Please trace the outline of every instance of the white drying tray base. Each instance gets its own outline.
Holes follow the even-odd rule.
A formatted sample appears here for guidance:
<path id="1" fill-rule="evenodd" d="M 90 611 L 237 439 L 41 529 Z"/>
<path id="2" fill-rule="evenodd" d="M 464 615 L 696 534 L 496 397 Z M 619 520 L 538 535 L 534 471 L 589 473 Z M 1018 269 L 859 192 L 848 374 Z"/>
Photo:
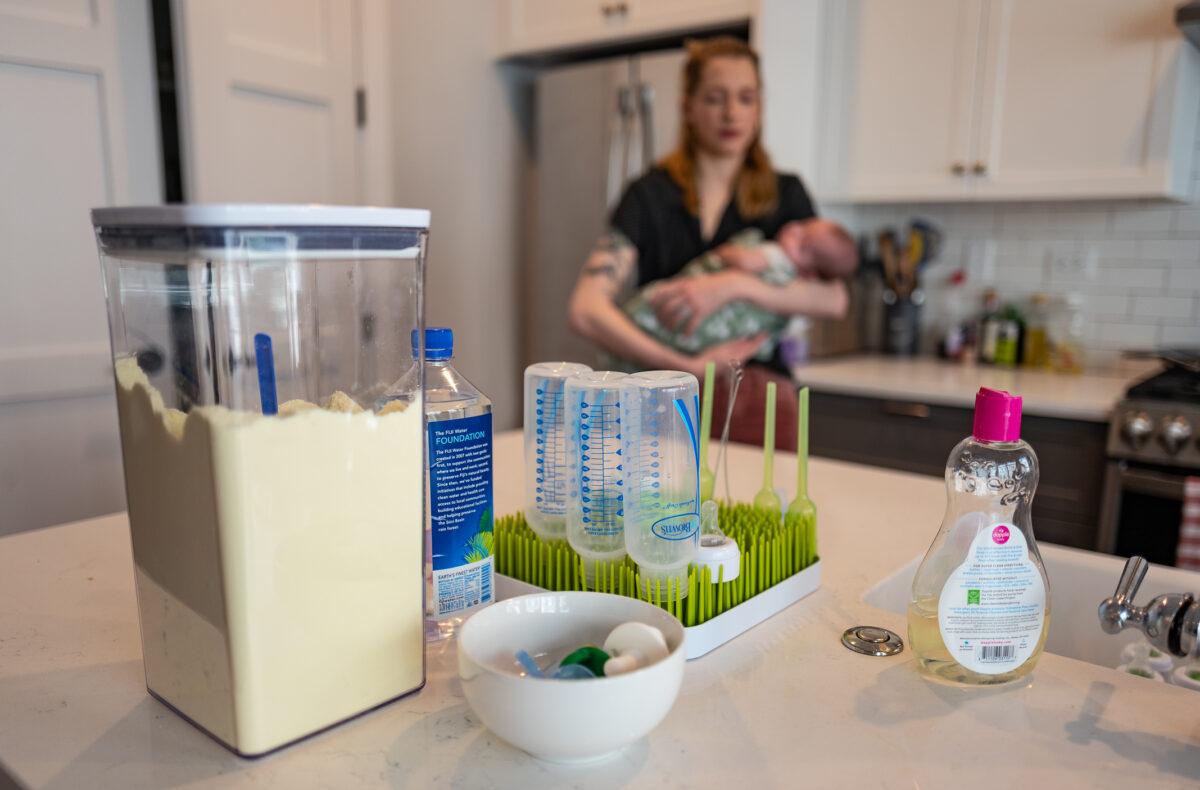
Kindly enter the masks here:
<path id="1" fill-rule="evenodd" d="M 698 658 L 731 640 L 820 588 L 821 564 L 819 560 L 807 568 L 703 624 L 686 628 L 686 653 L 689 660 Z M 503 600 L 521 595 L 545 592 L 542 588 L 496 573 L 497 600 Z"/>

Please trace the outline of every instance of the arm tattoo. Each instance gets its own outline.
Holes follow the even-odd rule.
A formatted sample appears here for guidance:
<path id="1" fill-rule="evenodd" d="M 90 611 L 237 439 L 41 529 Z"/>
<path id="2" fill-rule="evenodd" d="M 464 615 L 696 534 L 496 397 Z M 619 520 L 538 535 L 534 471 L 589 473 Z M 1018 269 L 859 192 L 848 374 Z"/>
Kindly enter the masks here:
<path id="1" fill-rule="evenodd" d="M 615 259 L 610 255 L 602 255 L 593 253 L 593 255 L 584 266 L 582 273 L 585 277 L 594 277 L 601 276 L 611 280 L 616 281 L 617 277 L 617 267 Z"/>
<path id="2" fill-rule="evenodd" d="M 600 237 L 595 246 L 591 255 L 582 270 L 581 276 L 591 278 L 604 278 L 619 289 L 630 284 L 635 270 L 636 248 L 624 235 L 614 229 Z"/>

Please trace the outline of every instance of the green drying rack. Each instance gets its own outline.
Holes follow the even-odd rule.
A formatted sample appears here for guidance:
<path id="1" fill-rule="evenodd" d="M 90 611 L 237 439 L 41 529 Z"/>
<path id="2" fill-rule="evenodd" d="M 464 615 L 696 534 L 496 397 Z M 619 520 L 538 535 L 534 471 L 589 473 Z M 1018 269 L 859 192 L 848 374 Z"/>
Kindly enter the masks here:
<path id="1" fill-rule="evenodd" d="M 741 551 L 739 576 L 731 581 L 712 577 L 708 568 L 693 566 L 689 572 L 687 594 L 681 597 L 673 587 L 643 590 L 636 565 L 629 557 L 597 565 L 595 591 L 638 598 L 659 606 L 676 616 L 685 626 L 688 659 L 699 658 L 818 589 L 821 569 L 817 553 L 815 515 L 779 514 L 749 505 L 720 503 L 719 521 L 725 534 L 736 540 Z M 546 541 L 530 529 L 520 512 L 497 519 L 493 528 L 497 601 L 529 593 L 585 590 L 582 558 L 564 541 Z"/>

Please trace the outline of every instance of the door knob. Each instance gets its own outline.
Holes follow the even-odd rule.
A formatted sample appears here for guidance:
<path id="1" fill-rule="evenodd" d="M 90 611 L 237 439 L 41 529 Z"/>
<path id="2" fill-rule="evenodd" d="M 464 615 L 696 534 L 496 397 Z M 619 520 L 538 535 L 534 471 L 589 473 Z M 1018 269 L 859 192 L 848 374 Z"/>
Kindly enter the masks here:
<path id="1" fill-rule="evenodd" d="M 960 162 L 955 162 L 951 165 L 950 170 L 953 175 L 960 176 L 964 175 L 966 171 L 966 168 L 964 164 Z"/>
<path id="2" fill-rule="evenodd" d="M 975 175 L 984 175 L 987 171 L 987 167 L 985 163 L 981 161 L 976 161 L 972 167 L 972 173 Z"/>

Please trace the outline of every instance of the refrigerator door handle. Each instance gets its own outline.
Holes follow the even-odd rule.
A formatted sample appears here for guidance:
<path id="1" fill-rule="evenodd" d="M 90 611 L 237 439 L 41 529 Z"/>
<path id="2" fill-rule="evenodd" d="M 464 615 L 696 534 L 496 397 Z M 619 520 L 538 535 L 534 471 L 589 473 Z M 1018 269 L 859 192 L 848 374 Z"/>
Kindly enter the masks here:
<path id="1" fill-rule="evenodd" d="M 608 172 L 606 180 L 606 203 L 609 208 L 613 207 L 619 198 L 624 187 L 629 165 L 630 151 L 629 143 L 631 138 L 634 113 L 634 100 L 631 88 L 627 85 L 621 85 L 617 92 L 617 112 L 614 118 L 609 137 L 609 151 Z"/>
<path id="2" fill-rule="evenodd" d="M 648 169 L 654 162 L 656 157 L 654 121 L 654 101 L 655 97 L 653 85 L 649 83 L 640 83 L 638 87 L 638 101 L 642 134 L 641 144 L 642 148 L 642 170 Z"/>

